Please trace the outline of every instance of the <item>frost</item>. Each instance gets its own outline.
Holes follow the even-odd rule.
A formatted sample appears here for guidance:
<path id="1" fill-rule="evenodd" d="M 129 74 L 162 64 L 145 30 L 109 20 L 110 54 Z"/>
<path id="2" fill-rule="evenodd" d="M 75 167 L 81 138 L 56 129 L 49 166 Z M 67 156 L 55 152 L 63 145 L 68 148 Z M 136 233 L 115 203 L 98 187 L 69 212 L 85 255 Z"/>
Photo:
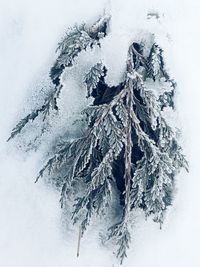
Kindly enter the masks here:
<path id="1" fill-rule="evenodd" d="M 40 171 L 36 181 L 41 177 L 48 176 L 59 180 L 58 188 L 61 192 L 60 200 L 62 208 L 66 207 L 68 199 L 73 202 L 72 220 L 74 224 L 79 223 L 82 236 L 96 215 L 105 218 L 112 208 L 113 194 L 114 190 L 120 203 L 122 212 L 118 214 L 118 222 L 108 229 L 108 240 L 116 244 L 116 255 L 122 263 L 127 254 L 127 250 L 131 241 L 130 224 L 134 217 L 134 212 L 141 209 L 147 217 L 152 215 L 154 221 L 162 225 L 168 206 L 172 204 L 174 190 L 175 178 L 182 167 L 188 170 L 187 162 L 178 143 L 174 129 L 170 126 L 163 115 L 166 107 L 173 108 L 173 99 L 174 93 L 169 96 L 167 93 L 175 91 L 175 83 L 170 77 L 165 67 L 163 56 L 163 51 L 156 42 L 152 42 L 155 37 L 152 33 L 151 39 L 152 44 L 149 48 L 149 39 L 144 42 L 133 43 L 129 46 L 124 74 L 124 80 L 116 86 L 109 86 L 105 80 L 109 70 L 101 63 L 92 66 L 84 78 L 83 82 L 88 93 L 88 97 L 93 97 L 93 104 L 85 108 L 82 112 L 86 125 L 81 137 L 70 140 L 63 140 L 62 146 L 55 148 L 53 155 Z M 59 95 L 57 89 L 61 89 L 60 76 L 64 68 L 72 65 L 75 59 L 81 51 L 95 44 L 99 45 L 99 37 L 106 34 L 108 17 L 99 20 L 96 24 L 89 28 L 84 25 L 80 27 L 75 27 L 63 40 L 59 45 L 60 54 L 51 71 L 51 79 L 56 86 L 55 94 L 45 101 L 46 105 L 39 112 L 30 114 L 18 124 L 11 134 L 11 138 L 20 133 L 22 128 L 31 120 L 35 119 L 40 112 L 44 112 L 44 120 L 46 119 L 45 112 L 51 107 L 57 110 L 56 99 Z M 151 88 L 153 83 L 162 88 L 163 94 L 157 94 Z M 146 51 L 144 48 L 147 42 Z"/>

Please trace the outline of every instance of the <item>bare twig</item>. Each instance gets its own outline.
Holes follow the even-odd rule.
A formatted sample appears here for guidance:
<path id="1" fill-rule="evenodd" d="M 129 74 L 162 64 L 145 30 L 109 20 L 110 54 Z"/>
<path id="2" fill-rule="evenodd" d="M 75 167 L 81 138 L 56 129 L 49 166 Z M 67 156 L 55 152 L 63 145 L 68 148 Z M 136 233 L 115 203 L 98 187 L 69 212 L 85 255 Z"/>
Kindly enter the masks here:
<path id="1" fill-rule="evenodd" d="M 79 226 L 78 240 L 77 249 L 77 257 L 79 257 L 80 253 L 80 248 L 81 234 L 81 226 Z"/>

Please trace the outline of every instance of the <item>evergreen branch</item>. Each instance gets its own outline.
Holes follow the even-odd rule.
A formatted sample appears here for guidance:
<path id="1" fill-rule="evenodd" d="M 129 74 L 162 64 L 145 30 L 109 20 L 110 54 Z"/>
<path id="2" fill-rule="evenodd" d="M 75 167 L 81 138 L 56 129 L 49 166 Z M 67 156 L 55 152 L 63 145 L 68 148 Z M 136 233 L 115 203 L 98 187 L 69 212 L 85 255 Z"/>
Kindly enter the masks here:
<path id="1" fill-rule="evenodd" d="M 130 77 L 132 73 L 133 66 L 134 66 L 133 60 L 132 45 L 129 49 L 128 55 L 127 68 L 127 77 L 125 86 L 128 90 L 126 98 L 126 103 L 128 110 L 128 119 L 127 124 L 125 128 L 126 143 L 125 144 L 125 156 L 124 154 L 125 160 L 125 169 L 124 173 L 125 187 L 126 196 L 125 197 L 125 216 L 128 216 L 130 211 L 130 192 L 131 188 L 132 170 L 131 165 L 132 167 L 132 150 L 133 146 L 132 137 L 132 118 L 133 120 L 132 114 L 135 114 L 133 110 L 133 79 L 131 78 Z"/>
<path id="2" fill-rule="evenodd" d="M 11 140 L 12 139 L 21 132 L 24 127 L 31 121 L 33 121 L 41 114 L 43 114 L 43 121 L 45 120 L 51 109 L 57 111 L 58 109 L 57 100 L 60 94 L 61 88 L 62 90 L 62 85 L 61 85 L 57 87 L 56 86 L 52 93 L 50 93 L 48 97 L 46 99 L 43 105 L 39 108 L 34 111 L 33 111 L 20 121 L 13 129 L 10 136 L 7 141 Z"/>
<path id="3" fill-rule="evenodd" d="M 73 221 L 74 219 L 74 223 L 76 223 L 78 219 L 78 216 L 81 211 L 85 209 L 85 214 L 82 219 L 82 215 L 81 217 L 82 221 L 81 222 L 81 230 L 82 236 L 89 225 L 92 215 L 100 215 L 100 213 L 104 215 L 110 204 L 111 200 L 111 194 L 112 196 L 111 189 L 111 185 L 109 177 L 108 176 L 106 180 L 105 178 L 103 183 L 96 184 L 95 189 L 89 190 L 87 192 L 85 196 L 76 199 L 77 203 L 73 206 L 75 207 L 72 216 Z"/>
<path id="4" fill-rule="evenodd" d="M 163 55 L 163 51 L 159 46 L 158 44 L 154 43 L 152 46 L 148 59 L 149 65 L 150 66 L 149 73 L 149 77 L 150 77 L 155 81 L 156 79 L 160 80 L 158 79 L 164 78 L 166 82 L 169 82 L 172 88 L 175 89 L 176 85 L 176 82 L 172 79 L 170 79 L 170 77 L 165 68 L 165 65 Z"/>
<path id="5" fill-rule="evenodd" d="M 175 84 L 166 71 L 161 48 L 157 44 L 153 44 L 149 51 L 149 56 L 144 55 L 143 46 L 138 43 L 133 43 L 129 48 L 127 58 L 125 76 L 124 81 L 117 86 L 109 87 L 104 80 L 108 70 L 100 63 L 95 64 L 86 75 L 84 81 L 88 93 L 88 97 L 92 96 L 94 100 L 93 104 L 84 109 L 82 113 L 86 119 L 87 127 L 82 137 L 69 142 L 64 141 L 62 146 L 56 149 L 54 153 L 41 170 L 36 180 L 45 175 L 59 174 L 62 178 L 60 203 L 61 207 L 65 207 L 67 197 L 74 201 L 72 219 L 74 223 L 80 221 L 80 236 L 82 236 L 93 218 L 97 216 L 105 216 L 113 206 L 115 200 L 112 196 L 114 190 L 122 211 L 117 212 L 118 222 L 109 228 L 107 239 L 113 241 L 117 246 L 116 255 L 122 263 L 127 254 L 131 239 L 130 228 L 133 212 L 138 209 L 142 209 L 146 217 L 153 215 L 154 221 L 162 225 L 167 207 L 172 204 L 175 177 L 182 167 L 188 170 L 188 165 L 177 139 L 176 133 L 168 123 L 164 116 L 164 109 L 167 105 L 173 109 L 173 100 Z M 70 31 L 59 45 L 59 56 L 51 71 L 52 82 L 56 85 L 52 97 L 46 100 L 42 108 L 30 114 L 16 126 L 12 133 L 14 138 L 30 120 L 34 120 L 42 112 L 45 120 L 49 110 L 58 108 L 56 101 L 62 87 L 60 80 L 61 75 L 65 68 L 71 66 L 80 52 L 94 45 L 100 45 L 99 41 L 106 35 L 109 21 L 108 17 L 103 17 L 91 27 L 81 26 Z M 152 80 L 156 82 L 154 86 L 162 86 L 164 92 L 158 96 L 151 90 Z"/>
<path id="6" fill-rule="evenodd" d="M 73 147 L 74 143 L 68 143 L 70 142 L 66 143 L 64 147 L 59 150 L 53 157 L 49 159 L 42 169 L 40 171 L 35 181 L 36 183 L 39 179 L 39 178 L 43 177 L 46 171 L 48 171 L 48 175 L 49 175 L 56 169 L 61 167 L 64 162 L 66 162 L 66 155 L 68 158 L 72 156 L 73 151 L 71 151 Z M 78 139 L 77 142 L 79 141 Z"/>
<path id="7" fill-rule="evenodd" d="M 74 60 L 78 55 L 82 51 L 87 49 L 88 47 L 93 48 L 94 45 L 100 45 L 99 40 L 105 37 L 107 33 L 108 24 L 111 17 L 105 15 L 101 18 L 89 28 L 84 25 L 80 26 L 81 27 L 76 26 L 70 31 L 66 35 L 63 39 L 58 45 L 57 51 L 59 51 L 59 55 L 54 65 L 51 69 L 50 74 L 51 80 L 52 78 L 53 83 L 57 85 L 60 84 L 60 79 L 61 75 L 66 67 L 69 67 L 73 65 Z"/>
<path id="8" fill-rule="evenodd" d="M 85 85 L 86 83 L 87 93 L 87 97 L 93 96 L 92 95 L 93 90 L 96 88 L 96 87 L 100 80 L 100 76 L 101 78 L 105 73 L 105 68 L 102 63 L 98 63 L 94 65 L 86 75 L 84 81 Z"/>
<path id="9" fill-rule="evenodd" d="M 131 241 L 131 236 L 130 232 L 128 228 L 128 221 L 123 218 L 120 222 L 114 225 L 108 229 L 108 235 L 107 240 L 111 240 L 112 239 L 116 240 L 116 244 L 118 247 L 116 255 L 117 258 L 119 258 L 121 265 L 127 256 L 127 250 Z"/>
<path id="10" fill-rule="evenodd" d="M 80 27 L 76 26 L 71 32 L 67 33 L 66 37 L 59 43 L 57 51 L 61 51 L 54 65 L 51 69 L 50 73 L 50 77 L 55 87 L 53 91 L 46 99 L 43 105 L 39 108 L 29 114 L 18 123 L 12 131 L 10 136 L 7 141 L 11 140 L 13 138 L 20 133 L 27 123 L 34 120 L 41 114 L 43 114 L 43 120 L 45 120 L 47 115 L 50 113 L 50 109 L 58 111 L 57 100 L 58 96 L 59 97 L 62 86 L 60 79 L 61 75 L 66 67 L 72 66 L 74 59 L 82 50 L 86 50 L 87 46 L 92 48 L 95 45 L 99 45 L 99 40 L 107 35 L 107 28 L 110 18 L 109 16 L 105 15 L 97 21 L 91 28 L 86 28 L 84 24 Z"/>

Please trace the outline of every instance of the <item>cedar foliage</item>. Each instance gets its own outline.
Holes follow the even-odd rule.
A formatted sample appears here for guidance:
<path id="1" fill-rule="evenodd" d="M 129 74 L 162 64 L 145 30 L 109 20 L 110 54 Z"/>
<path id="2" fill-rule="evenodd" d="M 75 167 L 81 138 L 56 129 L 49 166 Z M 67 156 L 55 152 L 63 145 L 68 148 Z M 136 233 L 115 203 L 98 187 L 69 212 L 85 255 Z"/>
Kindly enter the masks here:
<path id="1" fill-rule="evenodd" d="M 118 222 L 113 223 L 108 230 L 107 241 L 112 240 L 116 245 L 116 255 L 122 263 L 127 254 L 131 239 L 130 229 L 134 218 L 134 213 L 139 209 L 143 211 L 146 217 L 152 216 L 154 221 L 162 225 L 167 207 L 172 204 L 176 176 L 182 167 L 188 169 L 187 161 L 182 153 L 182 149 L 178 143 L 176 131 L 170 126 L 165 117 L 165 108 L 175 109 L 173 100 L 176 84 L 170 77 L 166 70 L 162 50 L 151 38 L 147 47 L 142 43 L 132 43 L 129 48 L 123 82 L 116 86 L 111 87 L 106 84 L 107 69 L 102 62 L 95 64 L 85 76 L 84 83 L 87 90 L 87 96 L 94 99 L 93 103 L 81 112 L 87 125 L 86 130 L 82 136 L 72 141 L 65 141 L 57 147 L 53 156 L 40 171 L 36 181 L 41 177 L 53 174 L 61 177 L 61 196 L 60 201 L 63 208 L 70 197 L 74 200 L 72 216 L 72 222 L 81 224 L 81 234 L 83 235 L 94 216 L 107 216 L 111 208 L 113 192 L 117 190 L 121 210 L 118 214 Z M 29 121 L 36 119 L 38 115 L 42 114 L 44 121 L 51 110 L 58 110 L 57 101 L 62 87 L 61 76 L 65 68 L 72 66 L 75 59 L 81 51 L 88 47 L 92 49 L 94 45 L 100 46 L 100 39 L 106 36 L 110 17 L 104 16 L 91 27 L 77 26 L 67 33 L 58 47 L 59 55 L 50 72 L 50 76 L 55 87 L 53 91 L 45 101 L 42 107 L 32 112 L 19 122 L 12 132 L 9 140 L 19 134 Z M 77 189 L 81 186 L 81 190 Z"/>

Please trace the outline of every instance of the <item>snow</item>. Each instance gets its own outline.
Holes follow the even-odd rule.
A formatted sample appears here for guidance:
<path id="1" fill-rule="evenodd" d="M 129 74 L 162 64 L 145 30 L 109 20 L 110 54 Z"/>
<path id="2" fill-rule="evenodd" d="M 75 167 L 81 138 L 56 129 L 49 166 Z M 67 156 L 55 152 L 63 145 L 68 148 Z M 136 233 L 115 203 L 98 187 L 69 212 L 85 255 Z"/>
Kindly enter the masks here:
<path id="1" fill-rule="evenodd" d="M 190 173 L 186 175 L 183 171 L 178 178 L 176 198 L 161 232 L 159 226 L 150 221 L 144 222 L 138 218 L 133 234 L 133 238 L 128 259 L 124 262 L 125 267 L 135 266 L 140 267 L 166 267 L 170 266 L 193 267 L 200 267 L 198 243 L 200 237 L 199 180 L 200 131 L 199 92 L 199 68 L 200 54 L 199 19 L 200 4 L 198 0 L 155 1 L 151 0 L 117 0 L 107 1 L 77 0 L 72 2 L 68 0 L 37 0 L 33 1 L 17 0 L 0 1 L 0 82 L 1 86 L 0 125 L 0 266 L 5 267 L 63 267 L 118 266 L 111 250 L 100 245 L 97 229 L 95 223 L 81 241 L 80 257 L 76 259 L 76 250 L 78 235 L 78 228 L 72 228 L 70 232 L 66 230 L 59 204 L 59 194 L 51 188 L 44 185 L 41 181 L 35 184 L 34 180 L 44 158 L 45 148 L 49 146 L 51 139 L 47 138 L 43 147 L 36 151 L 25 153 L 24 148 L 19 150 L 19 140 L 10 143 L 6 142 L 11 129 L 20 118 L 33 107 L 36 97 L 31 97 L 36 86 L 36 81 L 40 80 L 47 82 L 48 71 L 54 59 L 56 46 L 66 28 L 76 23 L 86 22 L 91 23 L 103 12 L 104 8 L 112 14 L 111 33 L 102 43 L 102 52 L 103 59 L 109 69 L 108 78 L 109 83 L 116 84 L 122 79 L 128 45 L 139 38 L 145 38 L 147 30 L 154 32 L 157 40 L 164 49 L 169 70 L 178 82 L 178 90 L 176 98 L 178 117 L 175 124 L 181 128 L 183 134 L 181 140 L 190 163 Z M 69 94 L 67 102 L 68 109 L 66 118 L 70 118 L 78 108 L 86 104 L 81 102 L 84 92 L 78 92 L 77 85 L 73 80 L 73 72 L 72 78 L 69 82 L 70 88 L 74 87 L 75 91 Z M 157 21 L 154 17 L 147 20 L 147 12 L 158 12 L 161 16 Z M 87 66 L 87 54 L 81 56 Z M 59 128 L 64 119 L 60 118 L 58 124 Z"/>

